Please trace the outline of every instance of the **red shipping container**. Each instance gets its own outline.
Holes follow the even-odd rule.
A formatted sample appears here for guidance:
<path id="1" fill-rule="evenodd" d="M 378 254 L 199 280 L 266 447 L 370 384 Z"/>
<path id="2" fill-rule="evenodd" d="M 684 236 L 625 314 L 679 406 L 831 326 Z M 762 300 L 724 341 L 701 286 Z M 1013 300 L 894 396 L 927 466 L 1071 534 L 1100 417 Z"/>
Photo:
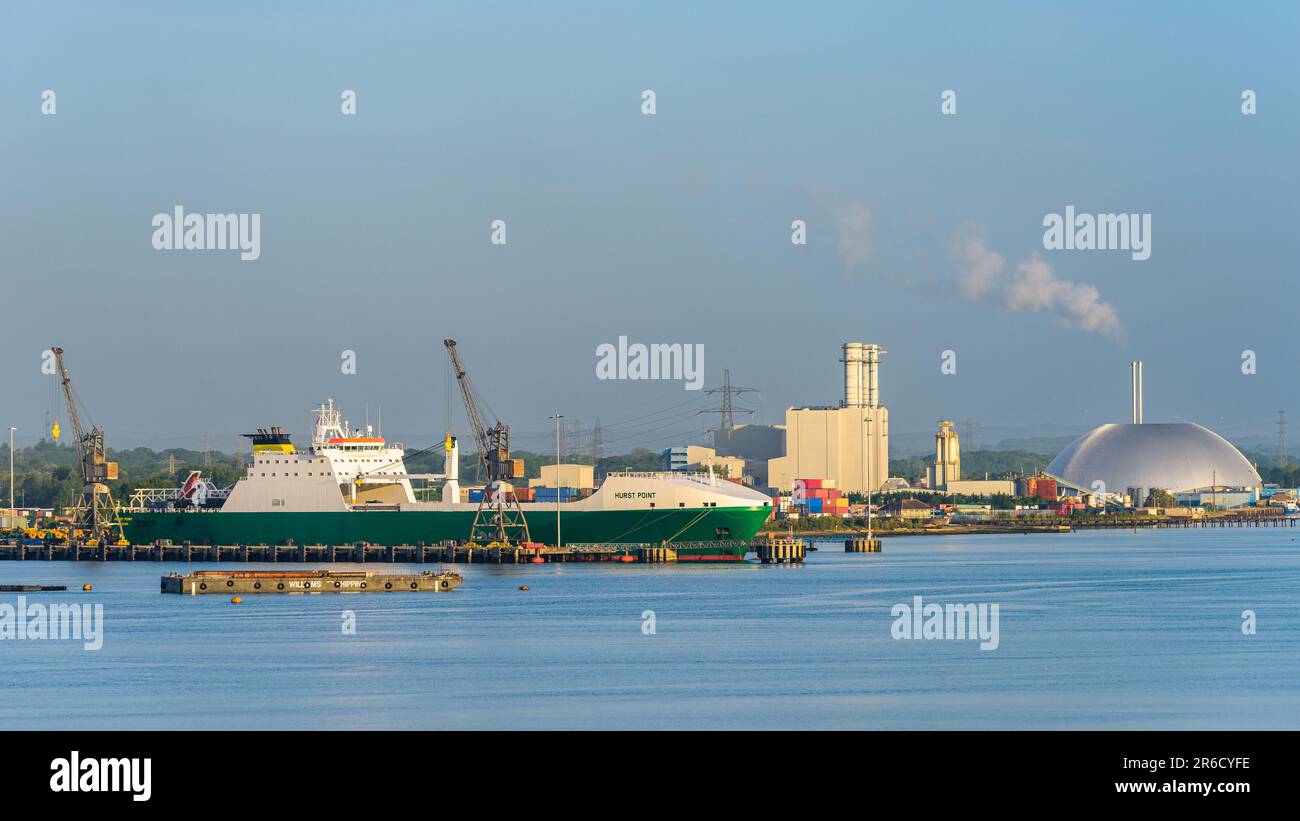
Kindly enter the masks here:
<path id="1" fill-rule="evenodd" d="M 822 479 L 803 479 L 802 481 L 805 489 L 822 489 Z"/>

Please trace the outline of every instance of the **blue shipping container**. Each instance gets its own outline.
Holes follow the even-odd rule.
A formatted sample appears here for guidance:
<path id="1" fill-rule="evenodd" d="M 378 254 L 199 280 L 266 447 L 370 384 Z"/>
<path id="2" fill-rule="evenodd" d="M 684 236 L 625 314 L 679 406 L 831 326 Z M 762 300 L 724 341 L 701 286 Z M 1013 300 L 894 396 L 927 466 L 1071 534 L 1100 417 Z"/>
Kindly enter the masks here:
<path id="1" fill-rule="evenodd" d="M 553 501 L 558 498 L 562 500 L 576 497 L 576 489 L 570 488 L 552 488 L 538 487 L 534 489 L 537 500 L 549 500 Z"/>

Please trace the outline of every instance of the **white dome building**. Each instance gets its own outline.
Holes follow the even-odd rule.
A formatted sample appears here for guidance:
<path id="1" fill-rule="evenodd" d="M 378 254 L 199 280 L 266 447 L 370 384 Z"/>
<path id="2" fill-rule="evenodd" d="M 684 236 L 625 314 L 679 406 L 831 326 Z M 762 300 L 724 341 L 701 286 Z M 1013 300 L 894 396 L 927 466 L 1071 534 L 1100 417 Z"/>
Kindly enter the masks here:
<path id="1" fill-rule="evenodd" d="M 1069 486 L 1091 492 L 1098 480 L 1104 483 L 1104 492 L 1124 494 L 1132 487 L 1144 493 L 1159 488 L 1175 493 L 1214 488 L 1259 488 L 1262 479 L 1249 461 L 1230 443 L 1209 429 L 1194 423 L 1151 423 L 1146 424 L 1106 424 L 1094 429 L 1067 446 L 1049 465 L 1046 472 Z"/>

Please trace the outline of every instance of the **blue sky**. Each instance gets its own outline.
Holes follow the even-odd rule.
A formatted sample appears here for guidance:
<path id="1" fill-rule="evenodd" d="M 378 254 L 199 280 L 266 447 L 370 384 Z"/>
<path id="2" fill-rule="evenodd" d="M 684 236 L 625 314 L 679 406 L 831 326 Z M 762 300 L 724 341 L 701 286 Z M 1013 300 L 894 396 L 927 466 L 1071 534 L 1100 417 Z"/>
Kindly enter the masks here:
<path id="1" fill-rule="evenodd" d="M 5 306 L 0 415 L 33 439 L 50 404 L 50 379 L 39 374 L 41 350 L 61 343 L 83 400 L 118 445 L 195 443 L 207 432 L 226 450 L 240 430 L 277 423 L 304 432 L 309 408 L 331 395 L 357 419 L 382 405 L 386 432 L 425 445 L 444 427 L 444 336 L 458 338 L 478 388 L 529 447 L 545 448 L 549 413 L 614 422 L 694 399 L 679 383 L 597 381 L 595 348 L 618 339 L 703 344 L 708 385 L 728 366 L 735 382 L 761 389 L 761 419 L 777 420 L 785 406 L 839 399 L 838 344 L 850 340 L 883 344 L 882 395 L 896 432 L 929 430 L 939 418 L 971 419 L 988 428 L 1124 421 L 1130 358 L 1145 359 L 1147 420 L 1192 419 L 1230 434 L 1269 432 L 1277 407 L 1297 406 L 1295 326 L 1300 117 L 1294 4 L 951 3 L 689 4 L 226 4 L 196 12 L 161 3 L 107 4 L 6 3 L 0 11 L 0 296 Z M 1058 280 L 1093 286 L 1123 324 L 1111 335 L 1062 327 L 1050 311 L 1015 310 L 963 298 L 954 284 L 953 235 L 973 223 L 1011 269 L 1037 251 Z M 245 263 L 229 252 L 164 252 L 150 246 L 152 216 L 182 203 L 188 210 L 261 213 L 261 259 Z M 1042 249 L 1042 217 L 1070 205 L 1081 211 L 1151 213 L 1153 256 Z M 866 254 L 846 265 L 837 218 L 867 213 L 848 239 Z M 640 437 L 654 447 L 708 422 L 702 416 Z M 508 245 L 489 243 L 491 220 L 507 220 Z M 357 91 L 358 115 L 340 115 L 341 90 Z M 791 220 L 808 222 L 808 245 L 790 244 Z M 1240 114 L 1242 89 L 1258 93 L 1258 114 Z M 57 91 L 57 115 L 41 115 L 41 90 Z M 1257 351 L 1258 374 L 1240 374 L 1242 350 Z M 942 90 L 957 92 L 957 115 L 939 113 Z M 339 373 L 342 350 L 357 351 L 357 374 Z M 641 115 L 641 90 L 657 92 L 657 114 Z M 944 349 L 957 351 L 958 373 L 939 373 Z M 623 444 L 637 444 L 641 428 L 625 427 Z"/>

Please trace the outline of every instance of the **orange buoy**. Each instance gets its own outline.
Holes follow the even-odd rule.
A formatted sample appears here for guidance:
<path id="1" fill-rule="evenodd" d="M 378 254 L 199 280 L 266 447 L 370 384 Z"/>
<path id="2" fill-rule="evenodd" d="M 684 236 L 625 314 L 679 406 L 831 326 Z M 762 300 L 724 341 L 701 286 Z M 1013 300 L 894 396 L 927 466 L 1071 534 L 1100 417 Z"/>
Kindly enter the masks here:
<path id="1" fill-rule="evenodd" d="M 91 591 L 93 587 L 89 584 L 84 584 L 82 590 L 85 591 Z"/>
<path id="2" fill-rule="evenodd" d="M 519 590 L 524 591 L 528 591 L 529 589 L 528 585 L 524 585 L 519 587 Z"/>
<path id="3" fill-rule="evenodd" d="M 534 556 L 530 561 L 534 564 L 541 564 L 545 561 L 542 557 L 538 556 Z"/>
<path id="4" fill-rule="evenodd" d="M 233 604 L 237 604 L 242 602 L 242 598 L 238 596 L 234 596 L 231 600 L 232 605 Z"/>
<path id="5" fill-rule="evenodd" d="M 625 554 L 620 557 L 620 561 L 627 563 L 636 561 L 636 557 L 629 555 Z"/>

